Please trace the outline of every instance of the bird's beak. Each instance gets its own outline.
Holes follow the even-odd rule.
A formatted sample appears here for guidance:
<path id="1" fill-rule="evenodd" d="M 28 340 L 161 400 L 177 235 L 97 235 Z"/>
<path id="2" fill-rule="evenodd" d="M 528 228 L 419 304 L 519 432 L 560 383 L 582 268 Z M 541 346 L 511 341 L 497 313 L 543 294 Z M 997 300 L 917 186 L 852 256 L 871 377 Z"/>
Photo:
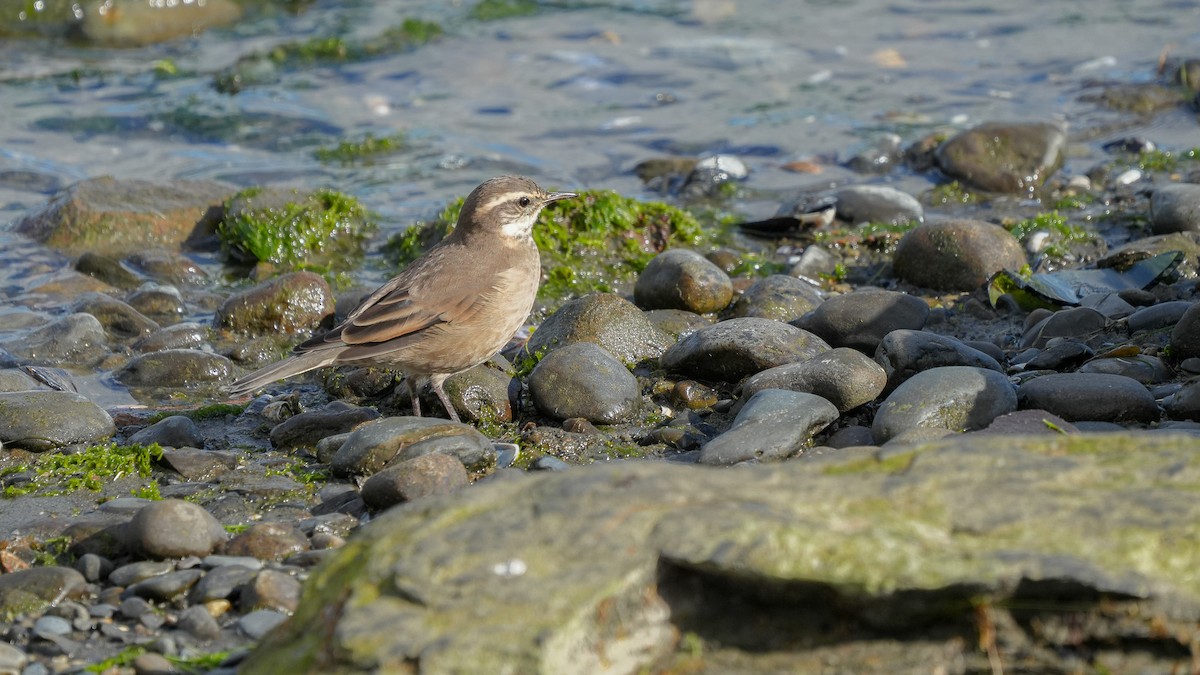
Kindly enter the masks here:
<path id="1" fill-rule="evenodd" d="M 545 203 L 548 204 L 561 200 L 577 197 L 577 193 L 565 192 L 555 192 L 546 194 Z"/>

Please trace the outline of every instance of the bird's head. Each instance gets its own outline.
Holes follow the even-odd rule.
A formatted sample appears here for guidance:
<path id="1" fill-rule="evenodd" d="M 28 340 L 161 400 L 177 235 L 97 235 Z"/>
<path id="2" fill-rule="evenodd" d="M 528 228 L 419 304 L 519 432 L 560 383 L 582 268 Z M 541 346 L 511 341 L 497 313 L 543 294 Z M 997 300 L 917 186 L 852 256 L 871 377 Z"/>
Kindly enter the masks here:
<path id="1" fill-rule="evenodd" d="M 495 233 L 506 239 L 524 239 L 529 237 L 539 214 L 546 205 L 559 200 L 575 197 L 576 193 L 564 192 L 546 192 L 529 178 L 517 176 L 501 176 L 486 181 L 474 189 L 464 202 L 456 228 L 465 235 L 477 232 Z"/>

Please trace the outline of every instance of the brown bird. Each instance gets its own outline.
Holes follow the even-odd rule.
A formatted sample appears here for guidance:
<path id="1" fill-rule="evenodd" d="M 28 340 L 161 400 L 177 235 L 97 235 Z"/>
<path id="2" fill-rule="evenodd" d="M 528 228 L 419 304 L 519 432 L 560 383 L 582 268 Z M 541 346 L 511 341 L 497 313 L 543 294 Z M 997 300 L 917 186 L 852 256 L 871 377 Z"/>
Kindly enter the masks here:
<path id="1" fill-rule="evenodd" d="M 502 176 L 483 182 L 465 199 L 455 230 L 363 301 L 340 325 L 295 347 L 293 356 L 237 380 L 227 389 L 231 396 L 245 395 L 270 382 L 325 366 L 373 365 L 402 371 L 411 395 L 414 415 L 421 416 L 417 387 L 427 380 L 453 421 L 460 420 L 443 389 L 443 382 L 450 376 L 483 363 L 499 351 L 522 325 L 532 308 L 541 277 L 540 256 L 531 231 L 541 210 L 550 203 L 577 195 L 566 192 L 546 192 L 526 177 Z"/>

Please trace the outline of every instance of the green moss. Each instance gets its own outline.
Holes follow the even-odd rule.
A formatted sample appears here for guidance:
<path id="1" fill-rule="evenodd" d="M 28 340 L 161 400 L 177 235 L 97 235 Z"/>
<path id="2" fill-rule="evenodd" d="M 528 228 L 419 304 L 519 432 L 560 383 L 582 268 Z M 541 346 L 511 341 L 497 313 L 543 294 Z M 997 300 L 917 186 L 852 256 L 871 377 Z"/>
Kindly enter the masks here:
<path id="1" fill-rule="evenodd" d="M 344 141 L 333 147 L 316 149 L 313 153 L 314 158 L 322 162 L 350 164 L 367 159 L 393 153 L 401 148 L 404 140 L 403 134 L 398 133 L 388 136 L 376 137 L 372 134 L 368 134 L 360 141 Z"/>
<path id="2" fill-rule="evenodd" d="M 238 416 L 244 411 L 245 405 L 219 403 L 202 406 L 191 410 L 181 410 L 163 411 L 153 414 L 146 420 L 147 424 L 153 424 L 168 417 L 177 416 L 185 416 L 195 421 L 201 421 L 215 419 L 222 419 L 229 415 Z M 285 350 L 281 355 L 287 354 Z"/>
<path id="3" fill-rule="evenodd" d="M 249 188 L 236 194 L 226 206 L 229 212 L 233 203 L 239 201 L 244 203 L 218 225 L 217 232 L 226 251 L 235 258 L 271 264 L 286 269 L 310 269 L 321 272 L 332 273 L 349 268 L 363 255 L 369 235 L 376 227 L 374 219 L 355 198 L 333 190 L 321 189 L 278 206 L 255 206 L 254 201 L 262 192 L 261 188 Z"/>
<path id="4" fill-rule="evenodd" d="M 964 204 L 971 204 L 978 201 L 977 195 L 969 191 L 957 180 L 934 187 L 928 194 L 927 202 L 933 206 Z"/>
<path id="5" fill-rule="evenodd" d="M 439 24 L 410 18 L 372 38 L 356 40 L 335 36 L 322 36 L 303 41 L 283 43 L 266 52 L 258 52 L 245 56 L 232 66 L 216 74 L 213 88 L 222 93 L 235 94 L 246 87 L 276 81 L 280 71 L 291 71 L 324 64 L 354 62 L 406 52 L 439 38 L 445 33 Z"/>
<path id="6" fill-rule="evenodd" d="M 1154 150 L 1143 152 L 1138 155 L 1137 165 L 1141 170 L 1168 172 L 1178 169 L 1182 161 L 1191 162 L 1200 161 L 1200 147 L 1176 153 L 1170 151 Z"/>
<path id="7" fill-rule="evenodd" d="M 49 496 L 67 494 L 85 489 L 93 491 L 100 491 L 105 484 L 134 475 L 147 478 L 151 475 L 153 462 L 162 459 L 163 450 L 157 443 L 146 446 L 136 444 L 123 446 L 111 444 L 88 447 L 85 451 L 74 454 L 63 454 L 51 453 L 38 456 L 34 462 L 7 468 L 0 472 L 0 478 L 17 474 L 29 473 L 28 480 L 16 485 L 9 485 L 4 489 L 3 496 L 9 498 L 25 495 Z"/>
<path id="8" fill-rule="evenodd" d="M 249 530 L 249 524 L 227 524 L 223 526 L 224 530 L 231 535 L 237 535 Z"/>
<path id="9" fill-rule="evenodd" d="M 1029 236 L 1036 232 L 1043 231 L 1050 233 L 1049 242 L 1039 251 L 1042 255 L 1055 260 L 1063 260 L 1069 258 L 1075 248 L 1094 245 L 1102 241 L 1099 236 L 1084 226 L 1072 224 L 1056 210 L 1055 210 L 1006 226 L 1012 235 L 1026 244 Z"/>
<path id="10" fill-rule="evenodd" d="M 1080 210 L 1095 202 L 1096 198 L 1090 194 L 1084 193 L 1084 194 L 1065 196 L 1059 199 L 1052 204 L 1052 208 L 1056 210 Z"/>
<path id="11" fill-rule="evenodd" d="M 646 202 L 622 196 L 613 191 L 587 190 L 574 199 L 559 202 L 543 211 L 532 233 L 541 253 L 544 276 L 538 297 L 545 302 L 596 291 L 611 292 L 631 282 L 656 254 L 672 246 L 694 246 L 711 240 L 694 217 L 685 211 L 661 202 Z M 409 263 L 453 228 L 463 205 L 461 198 L 447 206 L 436 220 L 411 228 L 392 238 L 385 247 L 385 253 L 400 266 Z"/>
<path id="12" fill-rule="evenodd" d="M 71 536 L 60 536 L 49 538 L 34 545 L 36 556 L 32 564 L 39 566 L 54 566 L 70 561 L 69 548 L 73 541 Z"/>
<path id="13" fill-rule="evenodd" d="M 481 21 L 488 21 L 532 15 L 538 13 L 539 7 L 535 0 L 481 0 L 471 10 L 469 14 L 470 18 Z"/>
<path id="14" fill-rule="evenodd" d="M 218 651 L 186 658 L 182 658 L 169 655 L 165 657 L 175 668 L 175 672 L 185 673 L 190 675 L 208 672 L 219 666 L 228 659 L 231 652 L 227 651 Z M 111 658 L 86 666 L 83 671 L 94 673 L 102 673 L 124 668 L 132 665 L 135 660 L 149 651 L 144 645 L 130 645 Z"/>

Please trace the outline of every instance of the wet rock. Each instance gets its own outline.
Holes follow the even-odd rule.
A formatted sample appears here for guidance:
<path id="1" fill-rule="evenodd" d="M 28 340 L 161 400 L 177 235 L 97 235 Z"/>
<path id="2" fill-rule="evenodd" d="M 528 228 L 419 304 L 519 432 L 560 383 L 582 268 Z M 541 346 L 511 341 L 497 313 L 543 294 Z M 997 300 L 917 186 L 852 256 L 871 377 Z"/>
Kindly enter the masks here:
<path id="1" fill-rule="evenodd" d="M 986 123 L 960 133 L 943 143 L 936 151 L 935 156 L 938 167 L 950 177 L 982 190 L 1004 193 L 1027 193 L 1039 187 L 1062 166 L 1067 139 L 1064 129 L 1057 125 L 1040 123 L 1020 124 Z"/>
<path id="2" fill-rule="evenodd" d="M 692 333 L 678 342 L 663 354 L 661 364 L 665 370 L 707 380 L 735 382 L 755 373 L 783 364 L 806 360 L 829 350 L 828 344 L 811 333 L 787 324 L 762 318 L 747 317 L 726 320 Z"/>
<path id="3" fill-rule="evenodd" d="M 252 640 L 259 640 L 285 621 L 288 616 L 278 611 L 266 609 L 260 609 L 249 612 L 238 619 L 236 626 Z"/>
<path id="4" fill-rule="evenodd" d="M 1188 231 L 1147 237 L 1136 239 L 1110 253 L 1096 263 L 1098 267 L 1120 267 L 1122 261 L 1133 260 L 1174 251 L 1184 252 L 1184 257 L 1175 270 L 1183 278 L 1196 278 L 1200 271 L 1200 232 Z"/>
<path id="5" fill-rule="evenodd" d="M 294 526 L 286 523 L 278 522 L 268 522 L 253 525 L 224 543 L 222 553 L 227 556 L 239 556 L 250 557 L 260 560 L 279 561 L 295 553 L 308 550 L 310 546 L 307 537 Z"/>
<path id="6" fill-rule="evenodd" d="M 889 133 L 884 135 L 846 161 L 846 166 L 859 173 L 872 174 L 882 174 L 887 173 L 900 164 L 903 157 L 902 140 L 898 135 Z"/>
<path id="7" fill-rule="evenodd" d="M 101 293 L 86 293 L 71 305 L 74 312 L 85 313 L 94 316 L 113 338 L 119 340 L 135 338 L 159 329 L 159 325 L 126 303 Z"/>
<path id="8" fill-rule="evenodd" d="M 1155 400 L 1146 387 L 1134 379 L 1120 375 L 1089 373 L 1057 373 L 1036 377 L 1021 384 L 1017 390 L 1021 409 L 1043 409 L 1072 422 L 1085 421 L 1108 421 L 1120 423 L 1150 423 L 1158 420 L 1160 412 Z"/>
<path id="9" fill-rule="evenodd" d="M 882 444 L 902 433 L 915 429 L 945 429 L 956 432 L 984 428 L 999 416 L 1017 410 L 1017 396 L 1012 385 L 1002 373 L 987 369 L 964 366 L 945 366 L 923 371 L 908 379 L 891 393 L 879 408 L 872 425 L 872 431 L 875 441 Z"/>
<path id="10" fill-rule="evenodd" d="M 749 175 L 749 170 L 741 160 L 731 155 L 712 155 L 698 160 L 689 174 L 681 190 L 683 194 L 692 197 L 711 197 L 720 195 L 720 188 L 727 183 L 744 180 Z"/>
<path id="11" fill-rule="evenodd" d="M 81 573 L 89 583 L 95 583 L 108 578 L 114 569 L 114 565 L 112 561 L 107 558 L 91 553 L 87 553 L 78 557 L 74 564 L 74 568 Z"/>
<path id="12" fill-rule="evenodd" d="M 835 193 L 836 205 L 836 218 L 852 225 L 868 223 L 892 225 L 900 225 L 912 222 L 924 222 L 923 207 L 914 197 L 893 187 L 882 185 L 857 185 L 844 188 Z"/>
<path id="13" fill-rule="evenodd" d="M 201 349 L 208 345 L 208 328 L 198 323 L 186 322 L 158 329 L 135 342 L 132 348 L 137 352 L 146 353 L 176 349 Z"/>
<path id="14" fill-rule="evenodd" d="M 716 672 L 821 672 L 834 663 L 847 672 L 926 672 L 932 669 L 990 672 L 989 657 L 973 640 L 898 640 L 895 631 L 954 636 L 976 624 L 972 603 L 998 607 L 1039 607 L 1029 622 L 994 613 L 997 657 L 1011 665 L 1036 648 L 1055 672 L 1069 670 L 1078 654 L 1056 659 L 1064 640 L 1112 640 L 1104 658 L 1149 663 L 1155 672 L 1188 667 L 1189 653 L 1173 634 L 1194 625 L 1196 586 L 1177 564 L 1191 559 L 1192 532 L 1200 514 L 1193 492 L 1195 443 L 1177 436 L 1112 434 L 1044 437 L 961 436 L 891 451 L 852 453 L 729 471 L 701 471 L 664 462 L 619 462 L 498 481 L 381 515 L 357 534 L 353 545 L 314 570 L 294 618 L 265 639 L 239 667 L 243 675 L 288 672 L 358 670 L 386 653 L 398 663 L 416 659 L 430 672 L 472 672 L 480 663 L 511 672 L 636 672 L 676 653 L 680 627 L 702 625 L 705 666 Z M 1147 655 L 1146 630 L 1165 621 L 1169 629 L 1155 646 L 1171 650 L 1161 658 Z M 743 607 L 772 613 L 747 636 Z M 600 638 L 604 652 L 561 650 L 559 645 L 593 644 Z M 1156 555 L 1146 556 L 1146 538 L 1156 541 Z M 420 634 L 396 626 L 421 626 Z"/>
<path id="15" fill-rule="evenodd" d="M 117 586 L 126 587 L 154 577 L 167 574 L 175 570 L 175 564 L 170 561 L 139 561 L 123 565 L 113 570 L 108 579 L 110 583 Z"/>
<path id="16" fill-rule="evenodd" d="M 156 443 L 164 447 L 178 448 L 183 447 L 203 447 L 204 439 L 194 421 L 190 417 L 179 415 L 174 415 L 165 418 L 129 436 L 129 443 L 134 444 L 148 445 Z"/>
<path id="17" fill-rule="evenodd" d="M 1150 198 L 1150 229 L 1153 234 L 1166 234 L 1175 232 L 1200 231 L 1200 185 L 1185 183 L 1178 183 L 1156 187 Z"/>
<path id="18" fill-rule="evenodd" d="M 654 257 L 640 274 L 634 288 L 634 298 L 637 305 L 645 309 L 674 309 L 685 310 L 701 314 L 719 311 L 727 306 L 732 298 L 732 282 L 726 273 L 699 253 L 688 249 L 670 249 Z"/>
<path id="19" fill-rule="evenodd" d="M 202 287 L 207 285 L 209 281 L 208 274 L 199 264 L 180 254 L 162 249 L 133 252 L 125 261 L 142 273 L 160 282 L 191 287 Z"/>
<path id="20" fill-rule="evenodd" d="M 1170 344 L 1174 358 L 1183 359 L 1200 356 L 1200 302 L 1196 302 L 1183 314 L 1173 328 L 1170 338 Z"/>
<path id="21" fill-rule="evenodd" d="M 1076 370 L 1081 373 L 1102 373 L 1126 376 L 1146 385 L 1162 383 L 1172 378 L 1172 372 L 1158 357 L 1146 355 L 1138 355 L 1129 357 L 1120 357 L 1098 358 L 1084 364 Z"/>
<path id="22" fill-rule="evenodd" d="M 6 447 L 21 448 L 37 452 L 79 443 L 100 442 L 115 434 L 115 425 L 107 412 L 82 395 L 73 392 L 39 391 L 0 393 L 0 444 Z"/>
<path id="23" fill-rule="evenodd" d="M 1003 269 L 1018 270 L 1027 263 L 1021 243 L 1002 227 L 981 221 L 967 220 L 956 220 L 926 224 L 907 232 L 896 247 L 893 265 L 896 275 L 909 283 L 931 289 L 947 291 L 971 291 L 982 285 L 995 273 Z"/>
<path id="24" fill-rule="evenodd" d="M 113 256 L 162 247 L 177 248 L 191 238 L 210 234 L 223 211 L 222 203 L 235 191 L 232 186 L 211 181 L 174 180 L 162 185 L 139 180 L 118 180 L 111 177 L 100 177 L 79 182 L 54 196 L 45 207 L 23 218 L 16 226 L 18 232 L 50 247 L 74 254 L 90 251 Z"/>
<path id="25" fill-rule="evenodd" d="M 1190 301 L 1176 301 L 1164 302 L 1141 308 L 1126 318 L 1126 324 L 1131 334 L 1139 331 L 1154 330 L 1173 326 L 1177 324 L 1187 310 L 1193 305 Z"/>
<path id="26" fill-rule="evenodd" d="M 178 473 L 187 481 L 207 481 L 217 477 L 237 467 L 238 460 L 237 456 L 230 453 L 201 450 L 191 447 L 170 447 L 164 448 L 163 457 L 163 463 Z"/>
<path id="27" fill-rule="evenodd" d="M 1109 322 L 1105 316 L 1094 309 L 1083 307 L 1073 307 L 1059 310 L 1030 327 L 1023 335 L 1020 343 L 1023 348 L 1031 347 L 1044 348 L 1053 338 L 1071 338 L 1086 339 L 1101 332 L 1108 326 Z"/>
<path id="28" fill-rule="evenodd" d="M 165 499 L 145 506 L 135 514 L 126 529 L 126 545 L 130 550 L 150 558 L 177 558 L 192 555 L 203 556 L 213 552 L 217 546 L 227 538 L 227 534 L 218 521 L 201 506 L 183 500 Z"/>
<path id="29" fill-rule="evenodd" d="M 1002 366 L 991 356 L 955 338 L 924 331 L 900 329 L 886 335 L 875 352 L 874 360 L 883 367 L 887 377 L 886 391 L 891 391 L 916 374 L 933 368 L 949 366 L 967 366 L 1003 372 Z"/>
<path id="30" fill-rule="evenodd" d="M 744 291 L 734 303 L 730 310 L 730 315 L 735 318 L 752 317 L 771 319 L 779 321 L 790 321 L 796 319 L 813 310 L 822 303 L 822 293 L 812 284 L 801 279 L 785 275 L 771 275 L 757 281 Z"/>
<path id="31" fill-rule="evenodd" d="M 1194 379 L 1186 384 L 1172 396 L 1166 407 L 1167 416 L 1173 420 L 1190 420 L 1200 422 L 1200 379 Z"/>
<path id="32" fill-rule="evenodd" d="M 371 475 L 391 464 L 434 452 L 455 455 L 466 467 L 477 467 L 486 463 L 493 455 L 492 444 L 488 438 L 472 427 L 434 418 L 390 417 L 366 423 L 354 431 L 331 460 L 331 470 L 338 476 Z"/>
<path id="33" fill-rule="evenodd" d="M 318 409 L 306 411 L 288 418 L 271 429 L 270 439 L 274 447 L 281 450 L 289 450 L 301 447 L 314 447 L 323 438 L 349 432 L 369 421 L 381 418 L 379 412 L 375 408 L 355 406 L 341 401 L 333 401 Z"/>
<path id="34" fill-rule="evenodd" d="M 233 378 L 235 367 L 229 359 L 220 355 L 193 349 L 170 349 L 136 356 L 114 373 L 115 379 L 127 386 L 185 388 L 202 384 L 228 381 Z"/>
<path id="35" fill-rule="evenodd" d="M 677 340 L 705 326 L 711 325 L 712 321 L 695 313 L 682 310 L 661 309 L 644 312 L 646 317 L 654 327 L 671 337 Z"/>
<path id="36" fill-rule="evenodd" d="M 924 326 L 929 314 L 929 306 L 919 298 L 898 292 L 879 289 L 865 289 L 851 293 L 829 298 L 814 310 L 793 324 L 819 336 L 833 347 L 849 347 L 873 354 L 885 336 L 893 331 L 902 329 L 919 330 Z"/>
<path id="37" fill-rule="evenodd" d="M 79 272 L 95 278 L 117 288 L 127 289 L 136 288 L 142 281 L 137 274 L 123 265 L 121 261 L 114 257 L 100 254 L 90 251 L 84 251 L 75 262 L 75 269 Z"/>
<path id="38" fill-rule="evenodd" d="M 102 325 L 94 316 L 84 313 L 74 313 L 60 318 L 27 334 L 20 339 L 3 341 L 0 345 L 14 356 L 27 362 L 54 366 L 58 365 L 89 366 L 108 354 L 107 336 Z"/>
<path id="39" fill-rule="evenodd" d="M 752 395 L 739 412 L 730 428 L 704 445 L 700 450 L 699 463 L 713 465 L 729 465 L 751 459 L 768 460 L 784 459 L 798 453 L 810 445 L 813 437 L 839 417 L 838 409 L 826 399 L 813 394 L 777 389 L 763 389 Z"/>
<path id="40" fill-rule="evenodd" d="M 80 573 L 71 568 L 55 566 L 36 567 L 0 575 L 0 619 L 10 622 L 15 615 L 39 612 L 45 608 L 68 598 L 79 598 L 87 592 L 87 583 Z"/>
<path id="41" fill-rule="evenodd" d="M 251 581 L 261 568 L 238 564 L 229 564 L 216 567 L 209 571 L 189 592 L 189 601 L 194 604 L 202 604 L 215 600 L 229 599 L 234 596 L 238 588 Z"/>
<path id="42" fill-rule="evenodd" d="M 229 297 L 216 312 L 214 327 L 244 332 L 254 335 L 289 333 L 315 329 L 334 316 L 334 299 L 328 283 L 320 276 L 310 272 L 294 272 L 278 276 Z"/>
<path id="43" fill-rule="evenodd" d="M 875 445 L 870 427 L 859 425 L 853 425 L 836 430 L 825 439 L 825 447 L 840 449 L 844 448 Z"/>
<path id="44" fill-rule="evenodd" d="M 514 417 L 514 400 L 520 396 L 521 382 L 513 376 L 511 365 L 500 356 L 495 356 L 492 361 L 500 360 L 506 368 L 500 369 L 486 363 L 449 377 L 443 384 L 444 391 L 463 421 L 475 422 L 487 421 L 494 422 L 511 422 Z"/>
<path id="45" fill-rule="evenodd" d="M 449 455 L 435 453 L 420 456 L 394 464 L 368 478 L 362 488 L 362 498 L 371 509 L 377 511 L 384 510 L 393 506 L 432 495 L 445 494 L 461 489 L 470 483 L 466 469 L 458 459 Z"/>
<path id="46" fill-rule="evenodd" d="M 544 357 L 533 370 L 528 379 L 529 389 L 535 404 L 542 413 L 557 419 L 564 419 L 580 417 L 596 423 L 612 424 L 630 421 L 636 414 L 641 402 L 640 388 L 636 378 L 617 360 L 602 348 L 592 343 L 581 342 L 560 347 Z"/>
<path id="47" fill-rule="evenodd" d="M 1135 307 L 1123 299 L 1116 293 L 1106 292 L 1102 293 L 1094 293 L 1087 295 L 1080 299 L 1080 306 L 1088 307 L 1094 309 L 1110 319 L 1114 320 L 1127 317 L 1136 311 Z"/>
<path id="48" fill-rule="evenodd" d="M 855 349 L 838 347 L 803 361 L 786 364 L 765 370 L 753 375 L 742 386 L 742 397 L 750 397 L 764 389 L 783 389 L 814 394 L 830 402 L 842 413 L 872 401 L 882 392 L 887 381 L 886 373 L 881 366 Z"/>
<path id="49" fill-rule="evenodd" d="M 256 610 L 274 610 L 290 614 L 297 608 L 301 595 L 301 583 L 294 577 L 284 572 L 271 569 L 263 569 L 252 580 L 241 588 L 239 599 L 239 608 L 245 612 Z"/>
<path id="50" fill-rule="evenodd" d="M 128 296 L 128 304 L 141 313 L 169 323 L 177 321 L 186 313 L 187 308 L 181 293 L 176 288 L 152 283 L 146 283 Z"/>
<path id="51" fill-rule="evenodd" d="M 599 345 L 628 367 L 632 367 L 643 361 L 660 357 L 673 342 L 671 338 L 654 327 L 636 305 L 614 294 L 601 293 L 589 295 L 567 302 L 543 322 L 531 337 L 526 347 L 527 354 L 544 354 L 571 343 L 588 342 Z"/>
<path id="52" fill-rule="evenodd" d="M 790 270 L 790 276 L 816 280 L 825 275 L 833 275 L 837 268 L 840 259 L 820 245 L 813 244 L 804 248 L 800 258 Z"/>

